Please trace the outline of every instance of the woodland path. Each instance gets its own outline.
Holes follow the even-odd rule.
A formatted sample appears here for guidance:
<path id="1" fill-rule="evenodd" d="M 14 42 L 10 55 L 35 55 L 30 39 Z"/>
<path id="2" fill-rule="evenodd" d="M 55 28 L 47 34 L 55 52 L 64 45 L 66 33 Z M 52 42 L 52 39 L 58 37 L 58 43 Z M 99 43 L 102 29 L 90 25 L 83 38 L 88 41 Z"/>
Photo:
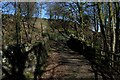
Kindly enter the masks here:
<path id="1" fill-rule="evenodd" d="M 94 73 L 93 73 L 89 63 L 83 56 L 78 54 L 78 53 L 75 52 L 70 50 L 67 46 L 63 46 L 65 45 L 61 43 L 63 42 L 58 41 L 60 42 L 52 42 L 51 47 L 52 47 L 50 52 L 49 57 L 47 61 L 47 65 L 46 70 L 47 70 L 42 76 L 42 78 L 52 80 L 77 80 L 75 79 L 80 80 L 95 80 L 93 79 L 94 77 Z"/>

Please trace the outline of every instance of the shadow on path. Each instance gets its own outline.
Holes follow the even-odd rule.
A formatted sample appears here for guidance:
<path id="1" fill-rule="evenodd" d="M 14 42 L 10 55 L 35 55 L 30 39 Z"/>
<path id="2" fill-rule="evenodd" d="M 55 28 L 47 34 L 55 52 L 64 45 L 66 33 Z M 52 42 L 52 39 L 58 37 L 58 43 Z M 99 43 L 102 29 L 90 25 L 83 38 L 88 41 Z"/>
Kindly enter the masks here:
<path id="1" fill-rule="evenodd" d="M 78 54 L 78 53 L 75 52 L 70 50 L 67 46 L 66 47 L 64 42 L 63 44 L 61 40 L 61 43 L 60 41 L 58 42 L 52 42 L 51 47 L 51 49 L 47 63 L 46 71 L 42 76 L 42 78 L 47 79 L 51 79 L 51 80 L 55 79 L 59 80 L 57 79 L 61 80 L 61 78 L 67 80 L 65 79 L 70 79 L 74 80 L 72 79 L 88 80 L 93 80 L 94 76 L 94 72 L 93 74 L 91 67 L 89 63 L 83 56 Z"/>

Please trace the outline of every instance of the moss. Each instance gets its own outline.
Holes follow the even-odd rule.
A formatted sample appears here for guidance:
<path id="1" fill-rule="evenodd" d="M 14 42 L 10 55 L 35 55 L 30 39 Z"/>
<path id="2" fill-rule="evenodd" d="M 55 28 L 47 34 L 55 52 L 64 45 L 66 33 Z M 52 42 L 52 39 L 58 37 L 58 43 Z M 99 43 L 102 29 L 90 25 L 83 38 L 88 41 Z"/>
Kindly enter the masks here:
<path id="1" fill-rule="evenodd" d="M 24 73 L 24 74 L 28 80 L 29 79 L 32 78 L 30 79 L 34 78 L 34 74 L 31 72 L 28 71 Z"/>

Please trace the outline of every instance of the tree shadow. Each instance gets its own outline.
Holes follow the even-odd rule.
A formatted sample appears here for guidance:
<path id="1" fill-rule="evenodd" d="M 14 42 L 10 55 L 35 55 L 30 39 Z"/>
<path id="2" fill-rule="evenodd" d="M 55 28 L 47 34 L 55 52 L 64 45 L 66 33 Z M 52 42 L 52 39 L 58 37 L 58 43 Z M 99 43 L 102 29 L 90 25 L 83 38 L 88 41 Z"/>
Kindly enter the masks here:
<path id="1" fill-rule="evenodd" d="M 47 57 L 47 52 L 45 46 L 40 42 L 36 44 L 34 44 L 30 50 L 26 51 L 26 49 L 23 43 L 23 46 L 22 44 L 8 45 L 8 47 L 6 48 L 3 47 L 2 49 L 3 55 L 2 55 L 6 60 L 3 64 L 2 69 L 3 75 L 4 75 L 2 79 L 3 80 L 26 80 L 26 78 L 24 74 L 24 71 L 26 67 L 26 62 L 28 59 L 28 55 L 32 53 L 33 54 L 36 56 L 36 62 L 34 74 L 34 80 L 37 80 L 37 76 L 40 75 L 38 76 L 42 75 L 43 71 L 41 68 L 45 62 Z"/>

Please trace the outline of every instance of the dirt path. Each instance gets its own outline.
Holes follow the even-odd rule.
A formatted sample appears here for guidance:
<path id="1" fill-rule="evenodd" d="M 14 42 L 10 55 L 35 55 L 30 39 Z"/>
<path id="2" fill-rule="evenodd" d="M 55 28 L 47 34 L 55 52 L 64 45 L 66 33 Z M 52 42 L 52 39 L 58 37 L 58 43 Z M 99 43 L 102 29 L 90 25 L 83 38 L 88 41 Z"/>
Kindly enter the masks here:
<path id="1" fill-rule="evenodd" d="M 94 75 L 90 66 L 89 62 L 82 56 L 77 53 L 76 53 L 73 51 L 72 51 L 66 47 L 62 44 L 58 44 L 54 43 L 50 53 L 49 56 L 47 63 L 48 66 L 46 68 L 47 71 L 43 74 L 42 78 L 49 79 L 51 78 L 51 80 L 55 79 L 56 80 L 60 79 L 61 80 L 62 77 L 62 80 L 67 79 L 72 80 L 70 79 L 75 80 L 77 79 L 84 80 L 82 79 L 86 80 L 86 78 L 88 78 L 87 80 L 89 79 L 90 80 L 94 80 L 89 78 L 94 78 Z"/>

